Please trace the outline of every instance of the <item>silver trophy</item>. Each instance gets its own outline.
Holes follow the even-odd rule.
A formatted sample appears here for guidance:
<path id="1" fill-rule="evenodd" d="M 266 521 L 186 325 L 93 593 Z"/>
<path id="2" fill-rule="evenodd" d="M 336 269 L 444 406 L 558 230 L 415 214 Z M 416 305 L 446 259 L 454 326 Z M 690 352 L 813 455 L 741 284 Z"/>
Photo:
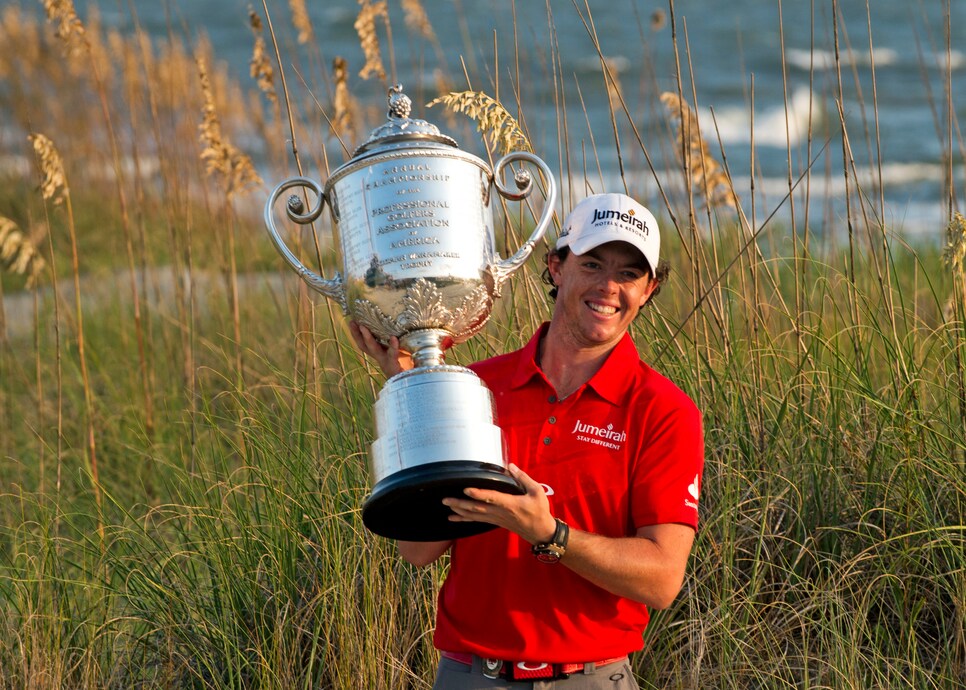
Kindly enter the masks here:
<path id="1" fill-rule="evenodd" d="M 484 161 L 459 149 L 455 141 L 424 120 L 409 118 L 411 102 L 397 85 L 390 89 L 388 122 L 374 130 L 348 161 L 332 173 L 324 187 L 305 177 L 290 178 L 276 187 L 265 206 L 265 223 L 278 252 L 310 287 L 339 303 L 344 313 L 369 329 L 383 345 L 394 335 L 414 359 L 415 368 L 389 378 L 375 403 L 376 438 L 369 451 L 373 490 L 363 505 L 363 522 L 372 532 L 390 538 L 417 541 L 443 540 L 480 533 L 493 527 L 485 524 L 449 522 L 450 511 L 440 502 L 446 496 L 462 496 L 464 488 L 473 486 L 520 494 L 523 489 L 507 474 L 502 433 L 497 424 L 491 392 L 470 369 L 444 364 L 443 352 L 482 329 L 507 278 L 524 264 L 550 224 L 557 197 L 556 183 L 547 165 L 532 153 L 516 152 L 506 155 L 491 169 Z M 286 207 L 287 217 L 300 225 L 316 220 L 327 203 L 340 246 L 343 272 L 328 280 L 305 267 L 286 245 L 275 226 L 273 210 L 279 197 L 292 188 L 310 189 L 318 201 L 307 213 L 300 195 L 289 196 Z M 503 169 L 519 160 L 538 167 L 547 189 L 543 211 L 529 239 L 507 260 L 496 254 L 490 199 L 493 186 L 506 199 L 521 201 L 530 195 L 534 184 L 529 172 L 519 168 L 514 175 L 515 190 L 504 185 Z"/>

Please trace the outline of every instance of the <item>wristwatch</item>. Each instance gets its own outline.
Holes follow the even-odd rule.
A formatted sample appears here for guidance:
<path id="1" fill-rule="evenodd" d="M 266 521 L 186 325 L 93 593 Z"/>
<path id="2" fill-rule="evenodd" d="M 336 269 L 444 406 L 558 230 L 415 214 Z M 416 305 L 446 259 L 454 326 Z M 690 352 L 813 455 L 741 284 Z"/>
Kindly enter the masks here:
<path id="1" fill-rule="evenodd" d="M 539 561 L 552 564 L 558 562 L 565 553 L 569 536 L 569 526 L 564 522 L 556 517 L 556 528 L 554 534 L 549 542 L 536 544 L 532 546 L 532 552 Z"/>

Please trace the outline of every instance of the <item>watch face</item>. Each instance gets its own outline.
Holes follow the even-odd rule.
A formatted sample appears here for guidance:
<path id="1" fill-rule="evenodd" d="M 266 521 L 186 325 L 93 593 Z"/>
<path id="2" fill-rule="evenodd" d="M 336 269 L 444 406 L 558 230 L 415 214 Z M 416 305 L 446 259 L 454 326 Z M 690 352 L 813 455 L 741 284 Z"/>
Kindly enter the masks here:
<path id="1" fill-rule="evenodd" d="M 566 547 L 569 535 L 569 527 L 562 520 L 558 519 L 556 521 L 557 526 L 554 534 L 550 542 L 534 545 L 532 548 L 532 552 L 539 561 L 546 563 L 557 563 L 566 551 Z"/>
<path id="2" fill-rule="evenodd" d="M 558 546 L 554 544 L 547 544 L 542 546 L 539 550 L 535 549 L 534 552 L 535 557 L 541 562 L 546 563 L 554 563 L 558 562 L 563 554 L 563 550 Z"/>

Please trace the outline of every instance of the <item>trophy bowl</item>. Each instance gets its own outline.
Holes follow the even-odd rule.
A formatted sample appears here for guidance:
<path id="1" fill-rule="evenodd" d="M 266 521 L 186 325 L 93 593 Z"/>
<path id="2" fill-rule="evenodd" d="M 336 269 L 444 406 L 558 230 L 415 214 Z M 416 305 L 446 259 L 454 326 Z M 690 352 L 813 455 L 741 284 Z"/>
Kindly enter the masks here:
<path id="1" fill-rule="evenodd" d="M 388 122 L 376 129 L 347 162 L 333 172 L 324 186 L 307 177 L 290 178 L 277 186 L 265 206 L 265 223 L 274 245 L 286 262 L 310 287 L 339 304 L 344 314 L 368 328 L 383 345 L 396 336 L 402 349 L 411 353 L 416 367 L 388 379 L 375 404 L 376 437 L 369 454 L 373 491 L 362 506 L 365 527 L 382 536 L 413 541 L 437 541 L 480 533 L 494 527 L 483 523 L 449 522 L 450 510 L 440 503 L 446 496 L 462 496 L 466 487 L 489 488 L 513 494 L 523 490 L 507 473 L 502 433 L 496 419 L 491 392 L 470 369 L 444 364 L 444 352 L 482 329 L 507 278 L 524 264 L 549 227 L 557 197 L 556 183 L 546 163 L 530 152 L 510 152 L 493 166 L 457 148 L 456 142 L 427 122 L 409 117 L 411 102 L 397 85 L 390 89 Z M 317 201 L 308 211 L 301 195 L 290 195 L 285 207 L 288 218 L 300 224 L 316 221 L 327 204 L 339 247 L 342 272 L 327 280 L 303 265 L 285 244 L 274 222 L 276 200 L 293 188 L 311 191 Z M 496 252 L 491 205 L 492 189 L 509 200 L 525 200 L 535 186 L 528 170 L 517 168 L 512 189 L 503 180 L 505 170 L 514 161 L 538 167 L 547 191 L 543 210 L 530 237 L 506 260 Z"/>

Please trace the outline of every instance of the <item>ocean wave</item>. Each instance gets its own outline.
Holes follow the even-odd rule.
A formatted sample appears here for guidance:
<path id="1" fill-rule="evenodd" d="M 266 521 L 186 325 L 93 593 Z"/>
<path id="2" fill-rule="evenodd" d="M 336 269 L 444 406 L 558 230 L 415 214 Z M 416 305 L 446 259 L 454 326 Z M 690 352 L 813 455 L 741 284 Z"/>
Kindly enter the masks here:
<path id="1" fill-rule="evenodd" d="M 840 53 L 840 60 L 843 67 L 862 66 L 869 67 L 874 63 L 876 67 L 885 67 L 903 64 L 910 65 L 918 65 L 919 57 L 914 53 L 902 53 L 894 48 L 880 47 L 873 49 L 871 54 L 867 51 L 844 51 Z M 835 54 L 831 51 L 815 49 L 809 50 L 792 48 L 787 50 L 785 54 L 788 65 L 805 72 L 811 69 L 818 71 L 827 71 L 835 69 Z M 958 70 L 966 66 L 966 53 L 959 50 L 951 50 L 949 54 L 945 52 L 932 53 L 924 57 L 925 64 L 941 70 L 947 69 Z"/>
<path id="2" fill-rule="evenodd" d="M 840 61 L 843 66 L 869 66 L 874 62 L 877 67 L 894 65 L 900 62 L 900 55 L 897 50 L 885 47 L 874 48 L 872 52 L 864 51 L 841 51 L 839 55 Z M 835 54 L 831 51 L 817 49 L 811 50 L 797 49 L 791 48 L 785 52 L 787 62 L 792 66 L 807 72 L 813 65 L 815 70 L 832 70 L 835 66 Z"/>
<path id="3" fill-rule="evenodd" d="M 881 172 L 878 167 L 857 166 L 854 179 L 850 176 L 848 188 L 854 191 L 857 183 L 859 188 L 867 192 L 879 184 L 885 189 L 895 190 L 923 183 L 937 184 L 942 182 L 944 173 L 941 165 L 936 163 L 910 162 L 908 163 L 882 163 Z M 836 172 L 827 176 L 822 172 L 812 172 L 810 188 L 813 194 L 834 197 L 843 197 L 847 188 L 840 169 Z M 754 180 L 756 192 L 769 197 L 778 198 L 788 193 L 788 177 L 770 176 Z M 750 179 L 746 176 L 735 176 L 732 181 L 739 195 L 747 195 L 750 191 Z M 805 186 L 804 180 L 797 188 L 796 194 L 803 193 Z M 963 172 L 961 166 L 956 172 L 961 177 Z M 793 177 L 797 178 L 800 173 L 795 172 Z M 900 196 L 893 193 L 892 198 Z"/>
<path id="4" fill-rule="evenodd" d="M 601 62 L 600 57 L 596 55 L 580 57 L 576 62 L 578 72 L 583 73 L 599 73 L 601 70 Z M 618 74 L 622 74 L 628 72 L 631 67 L 631 62 L 627 57 L 620 55 L 604 56 L 610 70 Z"/>
<path id="5" fill-rule="evenodd" d="M 945 202 L 931 194 L 921 195 L 922 187 L 934 188 L 943 181 L 943 167 L 937 163 L 883 163 L 881 173 L 877 167 L 856 167 L 856 179 L 850 178 L 847 186 L 840 169 L 827 175 L 825 165 L 819 162 L 808 185 L 804 180 L 794 188 L 795 205 L 801 214 L 807 189 L 813 211 L 830 208 L 835 218 L 844 223 L 846 188 L 854 195 L 858 186 L 867 197 L 873 191 L 877 180 L 881 180 L 885 195 L 884 220 L 888 228 L 896 230 L 904 237 L 939 240 L 947 210 Z M 788 222 L 791 206 L 786 200 L 789 190 L 787 175 L 771 175 L 755 178 L 755 201 L 759 221 L 773 214 L 783 222 Z M 653 184 L 654 178 L 648 170 L 631 176 L 642 181 L 642 189 L 631 191 L 661 219 L 663 203 Z M 665 168 L 654 171 L 663 193 L 677 204 L 683 198 L 684 188 L 680 170 Z M 751 179 L 746 175 L 733 175 L 732 182 L 746 216 L 751 217 Z M 954 185 L 961 186 L 966 182 L 966 168 L 960 164 L 954 171 Z M 605 187 L 619 188 L 622 183 L 618 176 L 607 178 Z M 856 205 L 852 207 L 857 219 L 863 214 Z M 700 198 L 700 190 L 691 190 L 696 199 Z M 794 172 L 793 183 L 800 173 Z"/>
<path id="6" fill-rule="evenodd" d="M 787 113 L 784 103 L 772 106 L 762 111 L 756 110 L 754 120 L 754 138 L 756 146 L 785 147 L 788 143 L 793 146 L 806 140 L 810 122 L 814 130 L 824 116 L 817 98 L 813 98 L 808 87 L 801 87 L 794 90 L 789 99 Z M 719 133 L 723 144 L 750 143 L 752 132 L 752 119 L 750 110 L 743 106 L 726 106 L 714 109 L 714 119 L 710 109 L 698 109 L 699 125 L 706 141 L 714 141 Z"/>
<path id="7" fill-rule="evenodd" d="M 937 67 L 941 70 L 951 69 L 953 71 L 961 69 L 966 65 L 966 53 L 958 50 L 951 50 L 948 56 L 945 52 L 934 55 L 933 60 Z"/>

